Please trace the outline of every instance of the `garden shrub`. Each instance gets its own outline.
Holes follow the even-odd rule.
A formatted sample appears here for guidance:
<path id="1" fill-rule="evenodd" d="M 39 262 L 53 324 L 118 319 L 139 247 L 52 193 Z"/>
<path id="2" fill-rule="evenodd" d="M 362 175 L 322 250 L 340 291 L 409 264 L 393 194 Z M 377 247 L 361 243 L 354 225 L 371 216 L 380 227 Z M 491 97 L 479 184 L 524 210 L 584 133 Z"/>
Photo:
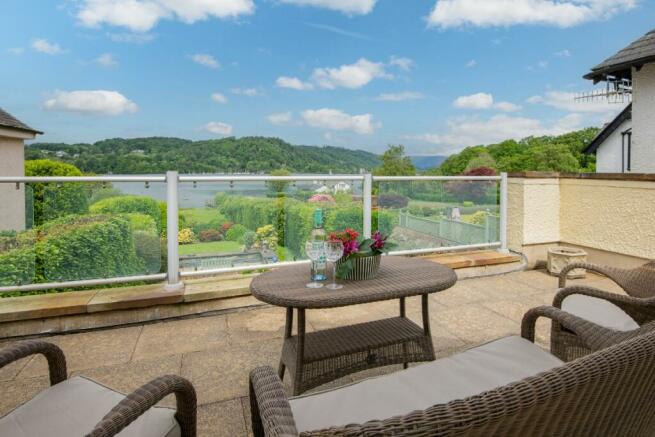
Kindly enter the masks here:
<path id="1" fill-rule="evenodd" d="M 46 224 L 40 230 L 35 247 L 36 251 L 37 280 L 56 281 L 67 281 L 94 278 L 104 278 L 135 275 L 145 272 L 145 264 L 136 254 L 134 238 L 129 219 L 123 216 L 86 215 L 88 216 L 69 216 Z"/>
<path id="2" fill-rule="evenodd" d="M 129 219 L 133 231 L 143 231 L 152 233 L 157 235 L 157 229 L 155 220 L 150 216 L 145 214 L 137 213 L 133 213 L 124 215 Z"/>
<path id="3" fill-rule="evenodd" d="M 466 207 L 470 207 L 474 206 L 474 203 L 471 201 L 463 201 L 462 204 L 462 206 Z"/>
<path id="4" fill-rule="evenodd" d="M 244 246 L 246 250 L 248 250 L 252 248 L 256 241 L 257 236 L 255 232 L 253 231 L 247 231 L 243 236 L 241 242 Z"/>
<path id="5" fill-rule="evenodd" d="M 278 246 L 278 239 L 275 227 L 272 225 L 266 225 L 261 227 L 256 230 L 256 245 L 261 248 L 266 247 L 271 250 L 276 250 Z"/>
<path id="6" fill-rule="evenodd" d="M 162 263 L 161 258 L 161 240 L 159 236 L 152 231 L 146 231 L 138 230 L 133 232 L 136 255 L 141 259 L 144 264 L 145 269 L 145 273 L 150 274 L 160 272 Z"/>
<path id="7" fill-rule="evenodd" d="M 246 227 L 240 224 L 234 224 L 225 234 L 225 239 L 229 241 L 239 241 L 244 235 L 248 230 Z"/>
<path id="8" fill-rule="evenodd" d="M 124 195 L 120 190 L 112 187 L 105 188 L 101 188 L 92 192 L 89 202 L 89 205 L 91 205 L 105 199 L 114 197 L 118 197 Z"/>
<path id="9" fill-rule="evenodd" d="M 90 185 L 82 183 L 30 183 L 31 190 L 25 190 L 26 196 L 26 204 L 33 209 L 32 214 L 26 214 L 28 228 L 40 225 L 49 220 L 71 214 L 83 214 L 89 211 Z M 25 162 L 25 176 L 83 176 L 82 172 L 75 166 L 60 162 L 43 159 L 38 160 L 29 160 Z"/>
<path id="10" fill-rule="evenodd" d="M 191 228 L 184 228 L 179 230 L 178 235 L 178 243 L 181 244 L 189 244 L 194 243 L 198 240 L 197 239 Z"/>
<path id="11" fill-rule="evenodd" d="M 130 196 L 111 197 L 100 201 L 92 205 L 90 209 L 91 213 L 114 214 L 140 213 L 152 217 L 155 222 L 158 235 L 162 232 L 162 215 L 159 203 L 155 200 L 146 196 Z"/>
<path id="12" fill-rule="evenodd" d="M 408 197 L 398 194 L 385 194 L 378 197 L 378 206 L 385 208 L 403 208 L 407 207 L 408 203 Z"/>
<path id="13" fill-rule="evenodd" d="M 223 239 L 223 235 L 219 230 L 215 229 L 209 229 L 201 231 L 198 235 L 198 237 L 199 241 L 204 242 L 222 241 Z"/>
<path id="14" fill-rule="evenodd" d="M 36 266 L 36 255 L 34 247 L 19 247 L 0 253 L 0 286 L 8 286 L 29 284 L 34 282 Z"/>

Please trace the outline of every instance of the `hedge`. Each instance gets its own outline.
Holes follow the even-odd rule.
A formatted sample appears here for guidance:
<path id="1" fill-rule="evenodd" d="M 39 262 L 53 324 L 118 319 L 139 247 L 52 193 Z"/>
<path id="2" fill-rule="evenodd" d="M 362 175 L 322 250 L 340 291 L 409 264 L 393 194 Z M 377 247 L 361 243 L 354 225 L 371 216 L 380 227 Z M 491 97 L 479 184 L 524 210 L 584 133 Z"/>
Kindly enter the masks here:
<path id="1" fill-rule="evenodd" d="M 317 206 L 289 198 L 279 199 L 246 197 L 240 196 L 231 196 L 220 193 L 216 198 L 216 204 L 223 215 L 235 223 L 241 224 L 250 229 L 256 229 L 269 224 L 275 225 L 278 237 L 279 244 L 283 245 L 297 256 L 301 256 L 306 241 L 313 227 L 313 215 Z M 361 233 L 363 225 L 363 217 L 362 206 L 356 203 L 338 204 L 333 206 L 323 205 L 324 213 L 324 225 L 327 232 L 350 227 Z M 394 211 L 374 211 L 372 219 L 374 228 L 379 228 L 384 233 L 389 234 L 392 230 L 396 219 Z"/>
<path id="2" fill-rule="evenodd" d="M 88 212 L 91 188 L 88 184 L 80 183 L 33 183 L 29 185 L 31 189 L 26 190 L 26 205 L 33 208 L 32 214 L 27 214 L 27 227 L 39 226 L 45 222 L 70 214 L 83 214 Z M 29 160 L 25 162 L 25 176 L 82 176 L 82 172 L 76 167 L 70 164 L 44 159 L 39 160 Z"/>
<path id="3" fill-rule="evenodd" d="M 125 196 L 106 198 L 90 206 L 90 212 L 94 214 L 121 214 L 138 213 L 147 215 L 153 218 L 158 234 L 162 234 L 162 212 L 159 203 L 155 200 L 146 196 Z"/>
<path id="4" fill-rule="evenodd" d="M 24 234 L 39 235 L 35 243 L 28 243 L 29 238 L 20 239 L 24 242 L 19 247 L 0 254 L 0 285 L 7 286 L 42 282 L 65 281 L 135 275 L 148 271 L 153 265 L 147 267 L 145 262 L 137 256 L 134 238 L 129 218 L 124 216 L 85 215 L 87 216 L 69 216 L 46 223 L 35 231 L 28 231 Z"/>

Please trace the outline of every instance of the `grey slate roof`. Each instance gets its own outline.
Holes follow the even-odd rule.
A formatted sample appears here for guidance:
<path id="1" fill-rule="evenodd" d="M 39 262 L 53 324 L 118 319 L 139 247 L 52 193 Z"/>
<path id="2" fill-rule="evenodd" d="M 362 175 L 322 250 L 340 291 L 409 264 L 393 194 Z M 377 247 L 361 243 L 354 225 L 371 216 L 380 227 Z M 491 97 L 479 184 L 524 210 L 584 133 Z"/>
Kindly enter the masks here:
<path id="1" fill-rule="evenodd" d="M 597 82 L 604 79 L 607 74 L 612 75 L 622 78 L 631 78 L 631 67 L 635 66 L 637 67 L 650 62 L 655 62 L 655 28 L 643 36 L 601 63 L 591 69 L 591 72 L 584 76 L 585 79 L 591 79 Z"/>
<path id="2" fill-rule="evenodd" d="M 0 127 L 16 129 L 38 134 L 43 134 L 43 132 L 34 129 L 17 119 L 7 112 L 0 108 Z"/>
<path id="3" fill-rule="evenodd" d="M 630 103 L 612 121 L 604 126 L 598 133 L 595 138 L 591 141 L 583 152 L 587 154 L 595 153 L 601 144 L 617 129 L 627 120 L 631 120 L 632 116 L 632 103 Z"/>

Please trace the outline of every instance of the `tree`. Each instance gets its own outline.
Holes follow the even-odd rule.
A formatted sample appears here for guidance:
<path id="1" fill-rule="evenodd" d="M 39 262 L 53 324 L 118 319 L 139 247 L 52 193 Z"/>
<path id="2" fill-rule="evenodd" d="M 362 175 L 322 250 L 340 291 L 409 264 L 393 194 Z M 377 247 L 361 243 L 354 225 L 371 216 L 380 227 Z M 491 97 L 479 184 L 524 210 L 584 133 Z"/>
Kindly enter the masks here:
<path id="1" fill-rule="evenodd" d="M 269 181 L 266 183 L 268 188 L 273 194 L 284 193 L 290 182 L 288 181 Z M 270 176 L 289 176 L 293 174 L 285 168 L 279 168 L 281 169 L 274 170 L 270 172 Z"/>
<path id="2" fill-rule="evenodd" d="M 495 193 L 496 183 L 492 181 L 467 180 L 469 181 L 450 181 L 445 184 L 444 190 L 459 201 L 472 201 L 479 204 L 484 203 L 495 203 Z M 480 167 L 471 169 L 462 173 L 462 176 L 493 176 L 497 174 L 494 169 L 486 167 Z"/>
<path id="3" fill-rule="evenodd" d="M 475 157 L 470 160 L 467 165 L 465 170 L 468 171 L 474 169 L 484 168 L 491 169 L 495 169 L 497 166 L 496 162 L 489 152 L 487 150 L 483 150 Z"/>
<path id="4" fill-rule="evenodd" d="M 410 157 L 405 156 L 404 145 L 390 145 L 381 157 L 382 164 L 373 171 L 374 175 L 392 176 L 411 176 L 416 174 L 416 169 L 413 164 Z"/>
<path id="5" fill-rule="evenodd" d="M 83 214 L 89 211 L 90 186 L 80 183 L 65 183 L 61 184 L 49 183 L 35 183 L 31 185 L 32 191 L 26 190 L 27 203 L 33 205 L 33 222 L 28 214 L 27 227 L 40 225 L 47 221 L 70 214 Z M 25 161 L 25 176 L 83 176 L 82 172 L 76 167 L 72 165 L 46 159 Z"/>

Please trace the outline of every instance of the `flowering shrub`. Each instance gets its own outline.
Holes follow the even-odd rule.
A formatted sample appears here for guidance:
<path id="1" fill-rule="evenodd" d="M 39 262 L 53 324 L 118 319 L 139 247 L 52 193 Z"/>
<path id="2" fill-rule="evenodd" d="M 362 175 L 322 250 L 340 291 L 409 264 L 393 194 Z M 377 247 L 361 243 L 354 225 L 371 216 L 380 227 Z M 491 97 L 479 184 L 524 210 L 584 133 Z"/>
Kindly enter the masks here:
<path id="1" fill-rule="evenodd" d="M 209 229 L 207 230 L 201 231 L 199 234 L 199 240 L 202 242 L 206 242 L 219 241 L 223 240 L 223 235 L 219 230 L 215 229 Z"/>
<path id="2" fill-rule="evenodd" d="M 379 255 L 392 249 L 396 245 L 387 241 L 388 236 L 384 236 L 377 230 L 371 238 L 358 241 L 359 233 L 351 228 L 346 228 L 345 230 L 330 233 L 329 237 L 329 241 L 341 241 L 344 248 L 344 252 L 339 266 L 337 272 L 337 277 L 344 278 L 353 267 L 353 259 Z"/>
<path id="3" fill-rule="evenodd" d="M 308 202 L 314 203 L 319 202 L 325 202 L 334 203 L 335 201 L 333 197 L 331 195 L 327 194 L 315 194 L 308 199 Z"/>
<path id="4" fill-rule="evenodd" d="M 256 231 L 256 245 L 261 248 L 265 246 L 274 251 L 277 247 L 278 241 L 277 233 L 273 225 L 264 225 L 266 226 L 259 227 Z"/>
<path id="5" fill-rule="evenodd" d="M 234 224 L 230 222 L 226 222 L 221 225 L 220 232 L 223 234 L 227 233 L 233 225 Z"/>
<path id="6" fill-rule="evenodd" d="M 190 244 L 195 242 L 196 241 L 196 237 L 192 229 L 188 228 L 183 228 L 185 229 L 181 229 L 178 233 L 178 243 L 181 244 Z"/>

